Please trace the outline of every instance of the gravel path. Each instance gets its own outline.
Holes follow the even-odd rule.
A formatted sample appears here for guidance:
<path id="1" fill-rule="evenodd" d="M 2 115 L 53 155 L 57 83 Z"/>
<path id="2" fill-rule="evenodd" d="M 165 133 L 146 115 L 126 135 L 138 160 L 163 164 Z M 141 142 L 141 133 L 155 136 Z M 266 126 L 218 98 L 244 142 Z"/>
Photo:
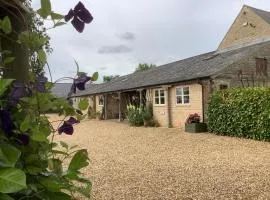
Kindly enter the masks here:
<path id="1" fill-rule="evenodd" d="M 178 129 L 156 128 L 132 128 L 125 124 L 112 121 L 97 121 L 85 121 L 75 127 L 75 134 L 72 136 L 57 136 L 57 138 L 72 144 L 77 144 L 89 150 L 91 160 L 91 164 L 86 172 L 88 176 L 93 182 L 93 188 L 92 193 L 93 199 L 101 200 L 113 199 L 118 200 L 125 199 L 130 200 L 145 199 L 149 200 L 156 199 L 166 199 L 170 200 L 181 199 L 270 199 L 270 143 L 204 134 L 188 134 Z"/>

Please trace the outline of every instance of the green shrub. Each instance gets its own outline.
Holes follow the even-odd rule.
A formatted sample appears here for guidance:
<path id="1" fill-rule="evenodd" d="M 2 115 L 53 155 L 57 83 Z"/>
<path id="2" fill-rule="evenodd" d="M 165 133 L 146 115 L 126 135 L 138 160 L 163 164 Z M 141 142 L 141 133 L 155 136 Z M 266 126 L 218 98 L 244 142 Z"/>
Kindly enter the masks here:
<path id="1" fill-rule="evenodd" d="M 153 117 L 153 113 L 150 107 L 147 107 L 143 108 L 142 112 L 141 112 L 143 120 L 148 121 L 150 121 Z"/>
<path id="2" fill-rule="evenodd" d="M 137 106 L 132 105 L 128 105 L 127 108 L 127 117 L 128 121 L 131 126 L 142 126 L 144 122 L 143 123 L 142 109 L 140 108 L 135 107 Z"/>
<path id="3" fill-rule="evenodd" d="M 208 111 L 208 127 L 209 131 L 220 135 L 224 135 L 240 137 L 258 140 L 263 140 L 270 141 L 270 88 L 268 87 L 266 88 L 235 88 L 217 92 L 213 94 L 210 100 Z"/>

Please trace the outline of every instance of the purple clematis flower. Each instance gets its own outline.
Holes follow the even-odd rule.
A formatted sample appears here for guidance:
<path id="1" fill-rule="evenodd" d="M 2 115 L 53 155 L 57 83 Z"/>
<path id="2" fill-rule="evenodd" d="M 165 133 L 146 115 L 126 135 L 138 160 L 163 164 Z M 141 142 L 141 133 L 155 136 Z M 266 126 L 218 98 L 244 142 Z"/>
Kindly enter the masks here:
<path id="1" fill-rule="evenodd" d="M 83 4 L 84 3 L 79 2 L 75 7 L 74 10 L 70 9 L 69 13 L 64 17 L 66 22 L 70 21 L 73 17 L 73 19 L 71 22 L 75 29 L 79 32 L 83 32 L 85 25 L 85 23 L 88 24 L 92 22 L 93 18 L 93 17 L 89 11 L 87 10 Z"/>
<path id="2" fill-rule="evenodd" d="M 44 73 L 43 73 L 39 75 L 38 76 L 36 79 L 35 84 L 34 82 L 34 87 L 37 92 L 44 93 L 46 92 L 46 84 L 48 81 L 48 80 L 44 75 Z"/>
<path id="3" fill-rule="evenodd" d="M 30 92 L 28 87 L 27 84 L 26 84 L 22 82 L 14 80 L 12 84 L 12 88 L 9 96 L 11 105 L 15 106 L 19 103 L 20 99 L 20 98 L 29 96 L 31 92 Z"/>
<path id="4" fill-rule="evenodd" d="M 68 135 L 72 135 L 74 131 L 73 125 L 79 123 L 79 121 L 73 117 L 70 117 L 70 119 L 66 121 L 64 121 L 63 125 L 58 129 L 58 133 L 61 134 L 64 132 L 64 133 Z"/>
<path id="5" fill-rule="evenodd" d="M 26 146 L 29 144 L 30 138 L 28 135 L 24 134 L 19 134 L 17 138 L 21 145 L 22 144 Z"/>
<path id="6" fill-rule="evenodd" d="M 65 121 L 67 122 L 73 125 L 73 124 L 77 124 L 81 122 L 73 117 L 70 117 L 69 120 Z"/>
<path id="7" fill-rule="evenodd" d="M 87 74 L 85 73 L 80 73 L 78 76 L 78 78 L 74 80 L 74 83 L 77 89 L 78 88 L 80 90 L 85 90 L 85 84 L 92 79 L 90 78 L 92 77 L 87 76 Z"/>
<path id="8" fill-rule="evenodd" d="M 0 110 L 0 123 L 1 121 L 0 127 L 8 137 L 12 136 L 12 131 L 14 127 L 14 126 L 10 113 L 6 110 Z"/>

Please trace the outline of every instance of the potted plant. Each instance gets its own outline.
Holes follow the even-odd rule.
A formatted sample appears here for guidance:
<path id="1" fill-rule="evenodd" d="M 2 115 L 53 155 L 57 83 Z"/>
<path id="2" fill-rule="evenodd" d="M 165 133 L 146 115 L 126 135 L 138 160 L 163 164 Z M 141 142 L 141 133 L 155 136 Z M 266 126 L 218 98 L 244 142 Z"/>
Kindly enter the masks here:
<path id="1" fill-rule="evenodd" d="M 185 132 L 196 133 L 208 132 L 207 131 L 207 127 L 206 123 L 202 123 L 200 122 L 200 118 L 199 114 L 195 113 L 194 114 L 190 114 L 187 119 L 185 123 Z"/>

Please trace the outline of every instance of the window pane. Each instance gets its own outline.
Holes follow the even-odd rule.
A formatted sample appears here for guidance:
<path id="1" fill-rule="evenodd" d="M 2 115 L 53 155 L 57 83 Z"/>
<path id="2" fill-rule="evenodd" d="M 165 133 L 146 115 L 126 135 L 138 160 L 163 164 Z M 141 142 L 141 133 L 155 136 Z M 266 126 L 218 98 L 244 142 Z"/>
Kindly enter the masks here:
<path id="1" fill-rule="evenodd" d="M 165 96 L 165 91 L 164 90 L 160 90 L 160 96 L 164 96 L 163 97 Z"/>
<path id="2" fill-rule="evenodd" d="M 161 97 L 160 100 L 160 104 L 165 104 L 165 97 Z"/>
<path id="3" fill-rule="evenodd" d="M 155 104 L 159 104 L 159 98 L 155 98 Z"/>
<path id="4" fill-rule="evenodd" d="M 188 104 L 190 100 L 189 97 L 190 96 L 184 96 L 184 104 Z"/>
<path id="5" fill-rule="evenodd" d="M 176 88 L 176 94 L 177 96 L 182 95 L 182 88 Z"/>
<path id="6" fill-rule="evenodd" d="M 182 100 L 182 96 L 178 96 L 176 100 L 177 100 L 177 104 L 182 104 L 183 103 Z"/>
<path id="7" fill-rule="evenodd" d="M 184 94 L 185 95 L 189 95 L 189 87 L 185 87 L 183 88 Z"/>
<path id="8" fill-rule="evenodd" d="M 159 95 L 159 91 L 157 90 L 155 90 L 155 97 L 158 97 Z"/>

